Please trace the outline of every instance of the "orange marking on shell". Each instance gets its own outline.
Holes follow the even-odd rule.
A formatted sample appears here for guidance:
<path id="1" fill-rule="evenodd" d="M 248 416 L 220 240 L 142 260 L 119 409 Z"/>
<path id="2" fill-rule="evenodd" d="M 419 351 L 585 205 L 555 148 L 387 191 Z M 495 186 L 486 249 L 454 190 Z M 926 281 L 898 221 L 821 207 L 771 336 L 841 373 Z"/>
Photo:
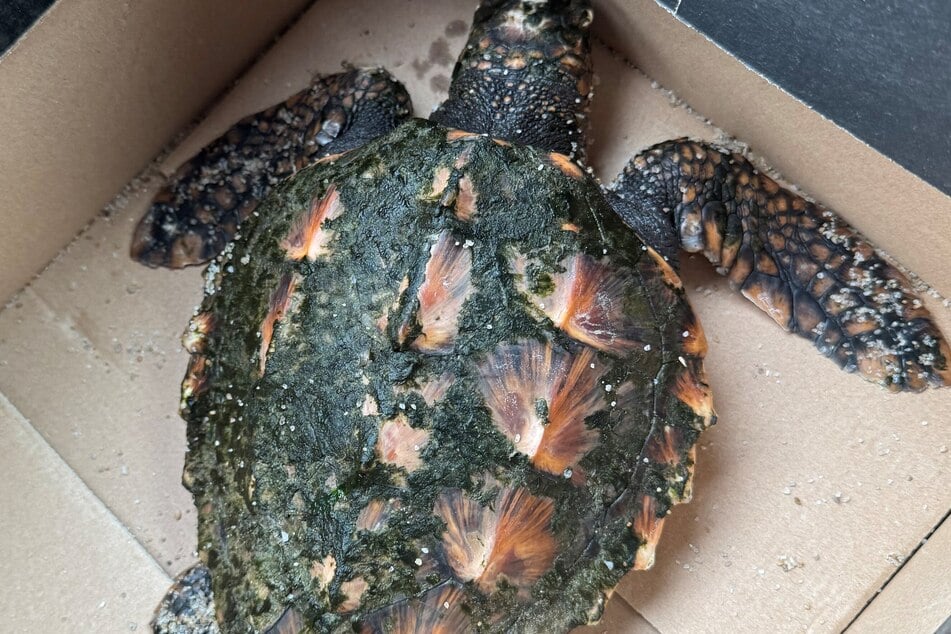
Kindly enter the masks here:
<path id="1" fill-rule="evenodd" d="M 554 559 L 557 543 L 550 530 L 550 524 L 554 509 L 553 501 L 547 498 L 532 496 L 525 488 L 513 490 L 502 490 L 499 502 L 500 511 L 493 548 L 485 570 L 478 580 L 479 587 L 485 592 L 489 592 L 495 588 L 499 580 L 503 578 L 520 589 L 526 589 L 548 571 Z"/>
<path id="2" fill-rule="evenodd" d="M 563 173 L 573 179 L 580 180 L 583 178 L 584 174 L 580 167 L 567 156 L 563 154 L 555 152 L 548 153 L 548 158 L 551 164 L 559 169 Z"/>
<path id="3" fill-rule="evenodd" d="M 527 264 L 524 258 L 516 257 L 511 265 L 514 272 L 523 279 L 517 281 L 520 290 L 530 296 L 533 301 L 552 322 L 573 338 L 597 349 L 620 357 L 642 347 L 640 327 L 625 310 L 625 297 L 629 290 L 628 281 L 618 271 L 587 256 L 579 254 L 558 263 L 565 271 L 549 273 L 555 290 L 544 298 L 528 290 L 524 274 Z"/>
<path id="4" fill-rule="evenodd" d="M 404 275 L 397 290 L 394 301 L 392 303 L 390 308 L 395 311 L 399 309 L 401 299 L 406 290 L 409 286 L 410 280 L 408 275 Z M 385 311 L 375 322 L 381 332 L 385 332 L 389 324 L 389 314 Z M 399 344 L 403 343 L 404 332 L 408 332 L 410 325 L 404 323 L 398 336 L 400 337 Z"/>
<path id="5" fill-rule="evenodd" d="M 309 573 L 311 578 L 316 581 L 319 588 L 323 589 L 327 588 L 332 581 L 336 573 L 337 565 L 336 559 L 329 553 L 323 560 L 313 561 Z"/>
<path id="6" fill-rule="evenodd" d="M 418 290 L 419 308 L 416 317 L 422 329 L 421 335 L 412 342 L 411 348 L 423 352 L 442 354 L 450 352 L 459 330 L 458 320 L 463 305 L 474 289 L 471 283 L 472 256 L 470 250 L 466 248 L 448 232 L 442 232 L 431 249 L 424 275 L 424 281 Z"/>
<path id="7" fill-rule="evenodd" d="M 368 615 L 361 627 L 361 634 L 468 634 L 474 630 L 468 615 L 462 608 L 465 596 L 463 590 L 453 583 L 445 583 L 425 591 L 421 596 L 408 600 L 401 601 Z"/>
<path id="8" fill-rule="evenodd" d="M 387 421 L 381 427 L 377 443 L 377 452 L 382 462 L 401 467 L 410 473 L 421 467 L 423 463 L 420 452 L 429 441 L 429 431 L 413 428 L 408 422 L 404 415 L 399 415 L 395 418 Z"/>
<path id="9" fill-rule="evenodd" d="M 322 228 L 323 223 L 328 220 L 333 220 L 339 217 L 344 210 L 335 185 L 331 184 L 322 197 L 314 199 L 308 212 L 298 217 L 293 224 L 291 229 L 287 236 L 280 244 L 290 259 L 295 260 L 307 259 L 313 261 L 330 253 L 328 246 L 336 232 Z"/>
<path id="10" fill-rule="evenodd" d="M 569 231 L 575 233 L 580 233 L 580 227 L 576 224 L 569 222 L 565 222 L 567 223 L 562 224 L 560 228 L 565 231 Z"/>
<path id="11" fill-rule="evenodd" d="M 375 416 L 379 415 L 379 410 L 378 403 L 375 397 L 368 393 L 365 398 L 361 408 L 361 412 L 363 416 Z"/>
<path id="12" fill-rule="evenodd" d="M 298 634 L 303 630 L 304 626 L 303 618 L 300 612 L 291 607 L 287 607 L 277 621 L 265 629 L 265 634 Z"/>
<path id="13" fill-rule="evenodd" d="M 453 164 L 453 168 L 456 170 L 460 170 L 468 164 L 472 155 L 474 146 L 468 144 L 457 156 Z"/>
<path id="14" fill-rule="evenodd" d="M 285 273 L 281 278 L 277 287 L 270 296 L 268 312 L 260 327 L 261 337 L 261 344 L 259 350 L 259 371 L 262 376 L 265 370 L 267 358 L 276 324 L 281 320 L 289 308 L 294 292 L 301 279 L 300 275 L 296 273 Z"/>
<path id="15" fill-rule="evenodd" d="M 650 568 L 654 565 L 656 548 L 662 533 L 665 517 L 657 517 L 656 510 L 656 501 L 652 496 L 642 495 L 641 500 L 632 529 L 635 535 L 641 542 L 636 552 L 634 566 L 634 570 L 645 570 Z"/>
<path id="16" fill-rule="evenodd" d="M 509 141 L 499 138 L 494 138 L 493 136 L 493 142 L 497 145 L 501 147 L 511 147 L 511 143 Z"/>
<path id="17" fill-rule="evenodd" d="M 671 389 L 673 395 L 686 405 L 698 416 L 702 419 L 704 427 L 712 425 L 716 419 L 716 415 L 713 405 L 712 392 L 703 375 L 702 365 L 698 363 L 690 363 L 691 367 L 684 369 L 678 377 Z"/>
<path id="18" fill-rule="evenodd" d="M 372 499 L 367 505 L 359 514 L 356 524 L 357 530 L 363 530 L 371 532 L 377 532 L 381 530 L 385 527 L 386 522 L 393 512 L 401 507 L 401 503 L 399 499 L 393 499 L 388 500 Z"/>
<path id="19" fill-rule="evenodd" d="M 451 173 L 450 168 L 443 166 L 441 166 L 436 168 L 431 186 L 431 193 L 432 197 L 437 198 L 444 192 L 448 184 Z"/>
<path id="20" fill-rule="evenodd" d="M 190 357 L 186 373 L 181 386 L 181 404 L 180 408 L 183 412 L 187 406 L 186 401 L 189 399 L 202 393 L 207 389 L 207 373 L 210 363 L 204 355 L 200 354 L 194 354 Z"/>
<path id="21" fill-rule="evenodd" d="M 497 525 L 497 515 L 490 509 L 484 508 L 464 494 L 461 490 L 454 489 L 440 495 L 435 504 L 434 513 L 446 523 L 446 529 L 442 536 L 443 548 L 447 562 L 458 579 L 466 582 L 479 578 L 486 568 L 488 559 L 492 551 Z"/>
<path id="22" fill-rule="evenodd" d="M 778 232 L 769 232 L 768 237 L 769 241 L 774 251 L 778 253 L 786 249 L 785 238 L 782 233 Z"/>
<path id="23" fill-rule="evenodd" d="M 598 442 L 598 431 L 587 428 L 585 419 L 603 407 L 603 391 L 598 382 L 605 369 L 591 350 L 586 348 L 576 355 L 554 350 L 550 344 L 531 341 L 498 348 L 479 367 L 479 387 L 498 430 L 512 442 L 516 450 L 528 456 L 534 466 L 540 470 L 557 475 L 568 474 L 577 485 L 583 483 L 583 473 L 576 463 Z"/>
<path id="24" fill-rule="evenodd" d="M 695 316 L 691 311 L 689 320 L 683 332 L 687 334 L 683 338 L 683 349 L 688 354 L 697 357 L 704 357 L 708 350 L 708 345 L 703 328 Z"/>
<path id="25" fill-rule="evenodd" d="M 449 142 L 460 140 L 471 140 L 479 138 L 482 135 L 458 129 L 453 129 L 448 132 L 446 137 Z"/>
<path id="26" fill-rule="evenodd" d="M 549 528 L 555 504 L 548 498 L 532 496 L 525 488 L 514 489 L 503 488 L 496 499 L 496 510 L 479 505 L 459 490 L 448 491 L 437 499 L 434 512 L 448 525 L 443 535 L 443 547 L 447 562 L 457 578 L 464 582 L 473 581 L 484 594 L 491 594 L 502 579 L 517 587 L 524 596 L 532 584 L 548 571 L 555 556 L 556 542 Z"/>
<path id="27" fill-rule="evenodd" d="M 344 596 L 344 600 L 336 610 L 338 612 L 349 612 L 357 609 L 361 604 L 362 597 L 368 588 L 368 583 L 361 576 L 357 578 L 343 582 L 340 587 L 340 593 Z"/>
<path id="28" fill-rule="evenodd" d="M 652 433 L 649 438 L 646 448 L 647 456 L 654 462 L 658 464 L 668 464 L 673 465 L 677 464 L 681 461 L 680 450 L 683 445 L 683 434 L 679 429 L 666 425 L 663 434 Z"/>
<path id="29" fill-rule="evenodd" d="M 472 180 L 466 175 L 459 178 L 458 189 L 458 194 L 455 201 L 455 216 L 461 220 L 470 221 L 477 213 L 477 208 L 478 194 L 475 189 Z"/>
<path id="30" fill-rule="evenodd" d="M 454 375 L 447 371 L 435 379 L 425 382 L 422 386 L 420 390 L 422 396 L 427 405 L 431 407 L 438 401 L 442 399 L 455 380 Z"/>
<path id="31" fill-rule="evenodd" d="M 683 288 L 683 284 L 677 273 L 673 269 L 668 262 L 651 247 L 647 247 L 647 252 L 661 270 L 663 275 L 664 282 L 669 286 L 675 289 L 679 289 Z"/>
<path id="32" fill-rule="evenodd" d="M 410 282 L 408 275 L 404 275 L 397 290 L 397 300 L 394 301 L 393 307 L 396 308 L 398 305 L 398 297 L 404 293 L 408 287 Z"/>
<path id="33" fill-rule="evenodd" d="M 197 314 L 192 317 L 186 330 L 182 336 L 182 345 L 188 352 L 193 354 L 205 351 L 207 343 L 207 336 L 214 330 L 215 320 L 214 316 L 211 312 L 205 311 Z"/>
<path id="34" fill-rule="evenodd" d="M 341 152 L 327 155 L 313 162 L 313 164 L 321 164 L 330 163 L 335 161 L 347 153 L 345 152 Z"/>

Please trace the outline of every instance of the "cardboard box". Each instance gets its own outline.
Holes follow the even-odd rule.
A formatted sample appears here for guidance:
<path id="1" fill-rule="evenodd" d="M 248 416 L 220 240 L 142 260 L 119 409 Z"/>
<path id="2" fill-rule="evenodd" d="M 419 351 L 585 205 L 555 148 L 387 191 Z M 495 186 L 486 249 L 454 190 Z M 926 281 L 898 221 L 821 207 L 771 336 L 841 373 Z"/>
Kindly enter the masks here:
<path id="1" fill-rule="evenodd" d="M 195 514 L 180 481 L 185 426 L 175 413 L 186 357 L 177 340 L 201 293 L 200 271 L 152 271 L 128 260 L 131 230 L 161 181 L 151 169 L 103 215 L 98 210 L 200 111 L 208 114 L 159 166 L 166 173 L 237 119 L 301 89 L 314 72 L 334 72 L 342 62 L 384 64 L 407 84 L 422 117 L 441 99 L 473 8 L 472 0 L 321 1 L 304 12 L 272 47 L 267 45 L 308 3 L 304 0 L 265 3 L 223 2 L 63 0 L 0 62 L 0 180 L 3 247 L 0 251 L 0 297 L 10 301 L 0 315 L 0 509 L 0 557 L 7 582 L 0 604 L 8 631 L 142 631 L 172 577 L 195 560 Z M 686 258 L 683 277 L 710 340 L 709 373 L 721 422 L 701 439 L 694 502 L 676 509 L 665 529 L 654 570 L 625 577 L 596 632 L 763 631 L 934 631 L 951 611 L 951 526 L 945 519 L 951 506 L 951 390 L 897 396 L 840 371 L 803 340 L 784 334 L 697 258 Z M 650 0 L 596 1 L 596 93 L 591 164 L 607 182 L 636 151 L 664 138 L 686 135 L 713 140 L 725 132 L 740 139 L 810 195 L 834 208 L 943 295 L 951 295 L 951 200 L 760 78 Z M 931 294 L 925 300 L 945 332 L 951 334 L 951 311 Z M 212 99 L 241 74 L 239 84 L 209 108 Z M 245 64 L 260 52 L 262 57 L 242 74 Z"/>

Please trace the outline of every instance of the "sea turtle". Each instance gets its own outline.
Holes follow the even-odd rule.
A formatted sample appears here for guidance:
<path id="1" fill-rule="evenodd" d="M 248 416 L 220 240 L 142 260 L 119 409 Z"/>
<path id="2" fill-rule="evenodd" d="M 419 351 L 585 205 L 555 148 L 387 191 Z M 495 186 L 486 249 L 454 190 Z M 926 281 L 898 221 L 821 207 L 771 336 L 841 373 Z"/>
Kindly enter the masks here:
<path id="1" fill-rule="evenodd" d="M 787 330 L 806 337 L 841 366 L 899 391 L 951 383 L 951 352 L 904 278 L 836 215 L 779 186 L 739 155 L 684 138 L 659 144 L 636 156 L 608 189 L 584 169 L 585 117 L 592 92 L 588 29 L 593 13 L 585 0 L 483 0 L 453 74 L 449 96 L 428 120 L 409 118 L 409 99 L 402 86 L 381 69 L 354 69 L 315 81 L 309 89 L 238 124 L 179 170 L 136 231 L 132 253 L 149 265 L 184 266 L 221 254 L 208 266 L 205 299 L 183 338 L 191 357 L 181 394 L 189 447 L 183 479 L 198 506 L 200 565 L 184 573 L 162 603 L 153 625 L 156 632 L 559 632 L 599 618 L 605 599 L 626 571 L 650 567 L 665 518 L 675 504 L 690 499 L 696 438 L 716 418 L 702 364 L 707 344 L 677 274 L 677 251 L 702 252 L 741 292 Z"/>

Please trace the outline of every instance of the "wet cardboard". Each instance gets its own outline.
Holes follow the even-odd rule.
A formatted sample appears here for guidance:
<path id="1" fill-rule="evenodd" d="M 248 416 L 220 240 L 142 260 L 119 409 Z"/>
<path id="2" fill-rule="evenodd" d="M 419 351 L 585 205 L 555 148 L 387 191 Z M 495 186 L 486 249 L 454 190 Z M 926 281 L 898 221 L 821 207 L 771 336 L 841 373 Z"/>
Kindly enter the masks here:
<path id="1" fill-rule="evenodd" d="M 951 391 L 896 396 L 841 372 L 803 340 L 786 335 L 697 258 L 686 258 L 682 277 L 711 342 L 707 366 L 721 423 L 701 437 L 694 502 L 676 508 L 665 529 L 654 570 L 627 576 L 608 605 L 605 621 L 587 632 L 770 631 L 838 631 L 895 631 L 911 605 L 920 624 L 939 623 L 951 613 L 951 594 L 934 579 L 951 566 L 947 524 L 909 560 L 905 561 L 950 509 Z M 185 426 L 175 413 L 186 357 L 177 339 L 201 294 L 201 271 L 152 271 L 127 260 L 128 239 L 159 179 L 145 179 L 109 216 L 100 216 L 0 312 L 0 394 L 6 451 L 0 495 L 16 512 L 0 528 L 14 555 L 3 560 L 13 587 L 2 608 L 26 625 L 15 630 L 102 631 L 142 630 L 168 579 L 195 560 L 194 512 L 180 481 Z M 730 129 L 785 172 L 803 175 L 798 185 L 823 202 L 856 185 L 847 174 L 830 181 L 822 170 L 800 169 L 796 158 L 833 155 L 853 159 L 864 148 L 745 69 L 648 0 L 597 2 L 595 63 L 600 76 L 594 105 L 591 162 L 597 175 L 608 182 L 634 152 L 662 139 L 684 135 L 713 140 L 723 135 L 695 113 L 730 80 L 745 97 L 712 104 L 713 120 L 737 123 Z M 464 42 L 473 2 L 390 1 L 378 3 L 320 0 L 260 60 L 159 167 L 167 173 L 235 120 L 300 90 L 314 72 L 334 72 L 342 62 L 386 65 L 409 87 L 418 115 L 425 116 L 444 94 L 455 54 Z M 951 200 L 933 199 L 917 179 L 872 152 L 859 182 L 885 181 L 948 212 Z M 889 252 L 922 255 L 921 236 L 905 236 L 881 208 L 845 212 L 862 229 L 884 220 Z M 951 331 L 951 312 L 931 296 L 926 301 L 946 333 Z M 949 239 L 924 264 L 936 273 L 951 254 Z M 761 103 L 757 117 L 728 118 L 732 106 Z M 694 108 L 691 112 L 631 63 L 633 59 Z M 26 609 L 41 589 L 57 609 Z M 794 114 L 794 126 L 781 117 L 769 124 L 770 110 Z M 61 621 L 63 614 L 100 621 Z"/>

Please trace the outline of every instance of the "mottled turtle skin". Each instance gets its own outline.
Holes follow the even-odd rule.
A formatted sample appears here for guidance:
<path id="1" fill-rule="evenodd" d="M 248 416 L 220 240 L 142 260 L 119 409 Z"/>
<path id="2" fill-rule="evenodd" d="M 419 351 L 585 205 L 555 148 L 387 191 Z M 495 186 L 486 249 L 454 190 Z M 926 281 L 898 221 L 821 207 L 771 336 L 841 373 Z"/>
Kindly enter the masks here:
<path id="1" fill-rule="evenodd" d="M 185 573 L 165 598 L 154 623 L 155 632 L 389 632 L 561 632 L 599 618 L 606 598 L 627 570 L 649 568 L 667 513 L 690 497 L 696 439 L 716 419 L 702 364 L 707 341 L 684 296 L 676 268 L 679 249 L 703 253 L 734 286 L 785 329 L 807 338 L 841 366 L 891 389 L 915 391 L 951 382 L 949 347 L 903 276 L 842 219 L 760 174 L 743 156 L 685 138 L 659 144 L 636 156 L 609 189 L 583 168 L 585 122 L 591 93 L 590 8 L 581 0 L 483 0 L 446 99 L 429 120 L 410 119 L 406 90 L 380 69 L 355 69 L 321 80 L 286 103 L 244 120 L 178 171 L 137 230 L 132 253 L 146 264 L 176 267 L 203 261 L 233 237 L 207 271 L 206 295 L 183 339 L 191 357 L 181 395 L 189 447 L 183 479 L 199 508 L 199 566 Z"/>

